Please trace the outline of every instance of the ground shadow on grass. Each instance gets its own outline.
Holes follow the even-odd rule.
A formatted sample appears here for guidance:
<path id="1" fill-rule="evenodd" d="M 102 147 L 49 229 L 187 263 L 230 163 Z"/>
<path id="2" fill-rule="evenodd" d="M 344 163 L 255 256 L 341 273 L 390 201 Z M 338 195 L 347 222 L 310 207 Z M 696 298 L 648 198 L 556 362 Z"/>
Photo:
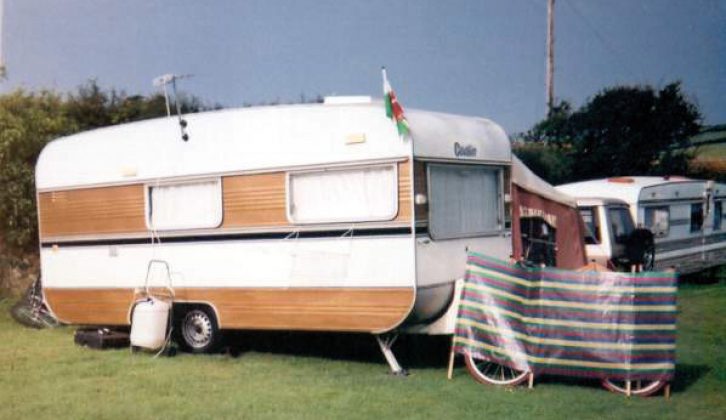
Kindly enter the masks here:
<path id="1" fill-rule="evenodd" d="M 672 383 L 672 393 L 679 393 L 684 392 L 698 381 L 711 370 L 708 366 L 702 365 L 677 364 L 674 379 Z M 576 377 L 572 377 L 548 375 L 542 375 L 535 378 L 535 384 L 548 384 L 583 387 L 590 388 L 602 388 L 601 379 L 592 379 Z"/>
<path id="2" fill-rule="evenodd" d="M 548 384 L 566 386 L 575 386 L 579 388 L 597 389 L 602 391 L 603 387 L 600 379 L 578 377 L 574 377 L 551 375 L 540 375 L 535 377 L 535 386 L 542 384 Z"/>
<path id="3" fill-rule="evenodd" d="M 726 264 L 709 268 L 699 272 L 689 274 L 681 275 L 679 279 L 679 284 L 682 285 L 695 286 L 715 284 L 726 282 Z"/>
<path id="4" fill-rule="evenodd" d="M 698 381 L 712 369 L 708 366 L 704 365 L 697 365 L 676 363 L 675 376 L 672 385 L 672 391 L 675 393 L 684 392 Z"/>
<path id="5" fill-rule="evenodd" d="M 227 334 L 225 351 L 233 356 L 239 356 L 248 351 L 343 360 L 371 363 L 381 363 L 384 367 L 386 363 L 373 334 L 300 332 L 266 332 L 231 332 Z M 451 341 L 451 336 L 401 335 L 392 348 L 400 364 L 406 369 L 425 368 L 446 368 Z"/>

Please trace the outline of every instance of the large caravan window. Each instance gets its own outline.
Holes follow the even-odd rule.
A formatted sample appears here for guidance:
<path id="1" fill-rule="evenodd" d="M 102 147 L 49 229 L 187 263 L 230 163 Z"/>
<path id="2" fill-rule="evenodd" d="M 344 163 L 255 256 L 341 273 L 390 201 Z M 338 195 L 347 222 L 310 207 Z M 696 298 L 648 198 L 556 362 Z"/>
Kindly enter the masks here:
<path id="1" fill-rule="evenodd" d="M 666 206 L 661 206 L 657 207 L 646 207 L 644 210 L 644 217 L 645 227 L 651 230 L 656 237 L 660 237 L 667 236 L 669 231 L 669 208 Z"/>
<path id="2" fill-rule="evenodd" d="M 584 223 L 586 229 L 585 236 L 585 243 L 589 245 L 594 244 L 600 244 L 600 228 L 597 217 L 598 216 L 597 211 L 595 207 L 581 207 L 579 211 Z"/>
<path id="3" fill-rule="evenodd" d="M 722 222 L 723 218 L 722 205 L 722 201 L 716 201 L 714 204 L 714 215 L 713 230 L 721 230 Z"/>
<path id="4" fill-rule="evenodd" d="M 433 239 L 443 239 L 482 235 L 496 232 L 501 229 L 500 169 L 483 166 L 431 164 L 429 168 L 430 220 L 430 229 Z"/>
<path id="5" fill-rule="evenodd" d="M 163 185 L 148 185 L 147 218 L 149 227 L 158 230 L 187 229 L 196 228 L 210 228 L 219 226 L 222 221 L 222 192 L 220 179 L 188 182 Z"/>
<path id="6" fill-rule="evenodd" d="M 351 222 L 391 220 L 396 217 L 398 210 L 398 185 L 396 164 L 350 169 L 323 170 L 288 174 L 288 215 L 291 221 L 301 223 Z"/>
<path id="7" fill-rule="evenodd" d="M 703 203 L 693 203 L 691 205 L 690 228 L 690 232 L 698 232 L 702 230 L 704 220 L 703 213 Z"/>

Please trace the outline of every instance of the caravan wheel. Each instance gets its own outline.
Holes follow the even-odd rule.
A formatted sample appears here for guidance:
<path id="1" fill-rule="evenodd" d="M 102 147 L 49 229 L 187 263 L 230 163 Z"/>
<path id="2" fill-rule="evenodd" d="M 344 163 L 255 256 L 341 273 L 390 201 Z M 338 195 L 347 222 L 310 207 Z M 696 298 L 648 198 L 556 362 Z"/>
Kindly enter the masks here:
<path id="1" fill-rule="evenodd" d="M 216 317 L 210 307 L 199 306 L 201 307 L 192 307 L 183 313 L 182 317 L 178 325 L 177 334 L 179 345 L 184 349 L 196 353 L 208 353 L 216 350 L 221 340 L 221 336 Z"/>

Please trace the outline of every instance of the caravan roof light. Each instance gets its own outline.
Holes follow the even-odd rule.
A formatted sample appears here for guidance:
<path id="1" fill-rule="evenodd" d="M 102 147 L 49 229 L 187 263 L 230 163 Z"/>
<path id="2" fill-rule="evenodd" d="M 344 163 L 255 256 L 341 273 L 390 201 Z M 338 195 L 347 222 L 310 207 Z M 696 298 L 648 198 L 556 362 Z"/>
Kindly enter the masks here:
<path id="1" fill-rule="evenodd" d="M 368 104 L 372 102 L 372 98 L 369 96 L 325 96 L 324 99 L 324 104 L 329 105 L 352 104 Z"/>

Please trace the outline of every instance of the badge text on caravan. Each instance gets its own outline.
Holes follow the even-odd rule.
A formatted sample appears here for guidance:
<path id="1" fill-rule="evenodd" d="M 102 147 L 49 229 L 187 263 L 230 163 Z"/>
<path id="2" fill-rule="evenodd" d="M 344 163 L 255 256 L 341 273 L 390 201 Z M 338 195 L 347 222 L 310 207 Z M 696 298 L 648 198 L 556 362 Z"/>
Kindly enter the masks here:
<path id="1" fill-rule="evenodd" d="M 477 153 L 476 147 L 469 145 L 462 145 L 456 141 L 454 144 L 454 153 L 456 157 L 475 157 Z"/>

